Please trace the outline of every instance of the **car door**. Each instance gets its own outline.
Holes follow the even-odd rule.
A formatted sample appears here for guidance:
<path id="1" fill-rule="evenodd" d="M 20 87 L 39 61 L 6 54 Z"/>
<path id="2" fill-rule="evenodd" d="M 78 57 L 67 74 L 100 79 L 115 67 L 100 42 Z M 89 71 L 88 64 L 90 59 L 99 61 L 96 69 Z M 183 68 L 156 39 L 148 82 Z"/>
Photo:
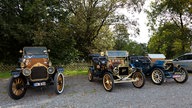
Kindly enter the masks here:
<path id="1" fill-rule="evenodd" d="M 187 62 L 186 59 L 186 55 L 183 55 L 173 60 L 173 64 L 175 65 L 179 65 L 178 64 L 187 70 L 187 66 L 188 67 L 186 63 Z"/>
<path id="2" fill-rule="evenodd" d="M 187 67 L 186 70 L 191 71 L 192 71 L 192 54 L 188 54 L 190 55 L 186 55 L 186 57 L 185 62 L 187 66 L 185 67 Z"/>

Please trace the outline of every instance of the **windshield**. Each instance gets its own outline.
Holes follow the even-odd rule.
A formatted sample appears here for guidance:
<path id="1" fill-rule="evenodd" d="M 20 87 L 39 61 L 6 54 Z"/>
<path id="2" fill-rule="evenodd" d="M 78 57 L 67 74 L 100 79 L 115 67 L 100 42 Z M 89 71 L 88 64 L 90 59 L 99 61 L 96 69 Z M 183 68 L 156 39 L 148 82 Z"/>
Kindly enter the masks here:
<path id="1" fill-rule="evenodd" d="M 107 51 L 106 53 L 108 57 L 128 57 L 128 52 L 126 51 Z"/>
<path id="2" fill-rule="evenodd" d="M 25 58 L 47 58 L 48 57 L 47 48 L 45 47 L 24 47 L 23 52 Z"/>

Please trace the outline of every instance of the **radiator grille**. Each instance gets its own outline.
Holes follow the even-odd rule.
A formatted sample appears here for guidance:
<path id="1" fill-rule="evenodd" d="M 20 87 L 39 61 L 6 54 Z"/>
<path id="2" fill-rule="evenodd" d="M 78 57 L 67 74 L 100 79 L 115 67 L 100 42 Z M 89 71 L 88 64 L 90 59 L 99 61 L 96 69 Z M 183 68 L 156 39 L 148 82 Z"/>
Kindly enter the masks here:
<path id="1" fill-rule="evenodd" d="M 43 79 L 47 79 L 48 75 L 46 67 L 42 66 L 38 67 L 33 67 L 31 70 L 31 79 L 34 80 L 38 80 L 39 78 L 39 80 Z"/>
<path id="2" fill-rule="evenodd" d="M 119 75 L 128 75 L 128 67 L 119 67 Z"/>

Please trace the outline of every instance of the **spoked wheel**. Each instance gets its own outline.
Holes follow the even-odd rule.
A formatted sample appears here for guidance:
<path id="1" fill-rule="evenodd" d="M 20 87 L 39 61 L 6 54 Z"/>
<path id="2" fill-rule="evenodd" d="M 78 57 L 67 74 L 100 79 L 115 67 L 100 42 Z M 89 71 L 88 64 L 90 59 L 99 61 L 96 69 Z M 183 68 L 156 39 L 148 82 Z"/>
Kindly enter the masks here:
<path id="1" fill-rule="evenodd" d="M 135 81 L 131 83 L 135 86 L 134 87 L 138 88 L 142 88 L 144 86 L 145 82 L 145 75 L 141 72 L 137 72 L 133 73 L 133 74 L 132 78 L 137 81 Z"/>
<path id="2" fill-rule="evenodd" d="M 89 68 L 88 73 L 88 79 L 91 83 L 93 80 L 93 74 Z"/>
<path id="3" fill-rule="evenodd" d="M 26 80 L 25 82 L 24 78 L 18 77 L 17 78 L 11 77 L 8 84 L 9 84 L 8 87 L 8 95 L 13 99 L 17 100 L 22 98 L 25 94 L 27 89 L 26 88 Z"/>
<path id="4" fill-rule="evenodd" d="M 181 76 L 179 77 L 174 78 L 174 80 L 178 83 L 183 83 L 187 81 L 188 79 L 188 72 L 184 69 L 182 68 L 178 70 L 180 71 L 175 73 Z"/>
<path id="5" fill-rule="evenodd" d="M 55 93 L 57 94 L 61 94 L 64 90 L 64 75 L 61 73 L 56 73 L 54 77 L 54 85 Z"/>
<path id="6" fill-rule="evenodd" d="M 105 90 L 111 92 L 114 86 L 114 81 L 113 76 L 109 73 L 105 73 L 103 77 L 103 85 Z"/>
<path id="7" fill-rule="evenodd" d="M 152 81 L 154 84 L 161 85 L 163 83 L 165 76 L 162 70 L 160 69 L 154 69 L 152 72 L 151 77 Z"/>

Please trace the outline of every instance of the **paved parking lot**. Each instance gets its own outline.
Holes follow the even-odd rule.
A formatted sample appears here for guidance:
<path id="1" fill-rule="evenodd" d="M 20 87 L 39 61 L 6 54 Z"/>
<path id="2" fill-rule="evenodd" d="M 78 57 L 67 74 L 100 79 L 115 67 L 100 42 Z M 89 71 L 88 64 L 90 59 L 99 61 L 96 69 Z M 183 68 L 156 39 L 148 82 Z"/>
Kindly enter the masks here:
<path id="1" fill-rule="evenodd" d="M 133 87 L 132 83 L 116 84 L 112 92 L 106 92 L 102 85 L 102 81 L 97 79 L 96 81 L 90 83 L 87 79 L 87 76 L 80 76 L 66 77 L 65 80 L 66 81 L 65 90 L 63 94 L 57 95 L 54 92 L 52 86 L 45 88 L 29 88 L 25 96 L 21 99 L 16 101 L 11 99 L 7 94 L 7 85 L 8 79 L 0 79 L 0 107 L 3 108 L 11 107 L 14 108 L 21 108 L 19 107 L 28 108 L 53 108 L 58 107 L 65 108 L 108 108 L 106 107 L 115 108 L 192 108 L 192 74 L 190 74 L 187 82 L 183 84 L 179 84 L 172 80 L 168 80 L 160 86 L 155 85 L 151 82 L 150 78 L 147 78 L 144 88 L 138 89 Z"/>

